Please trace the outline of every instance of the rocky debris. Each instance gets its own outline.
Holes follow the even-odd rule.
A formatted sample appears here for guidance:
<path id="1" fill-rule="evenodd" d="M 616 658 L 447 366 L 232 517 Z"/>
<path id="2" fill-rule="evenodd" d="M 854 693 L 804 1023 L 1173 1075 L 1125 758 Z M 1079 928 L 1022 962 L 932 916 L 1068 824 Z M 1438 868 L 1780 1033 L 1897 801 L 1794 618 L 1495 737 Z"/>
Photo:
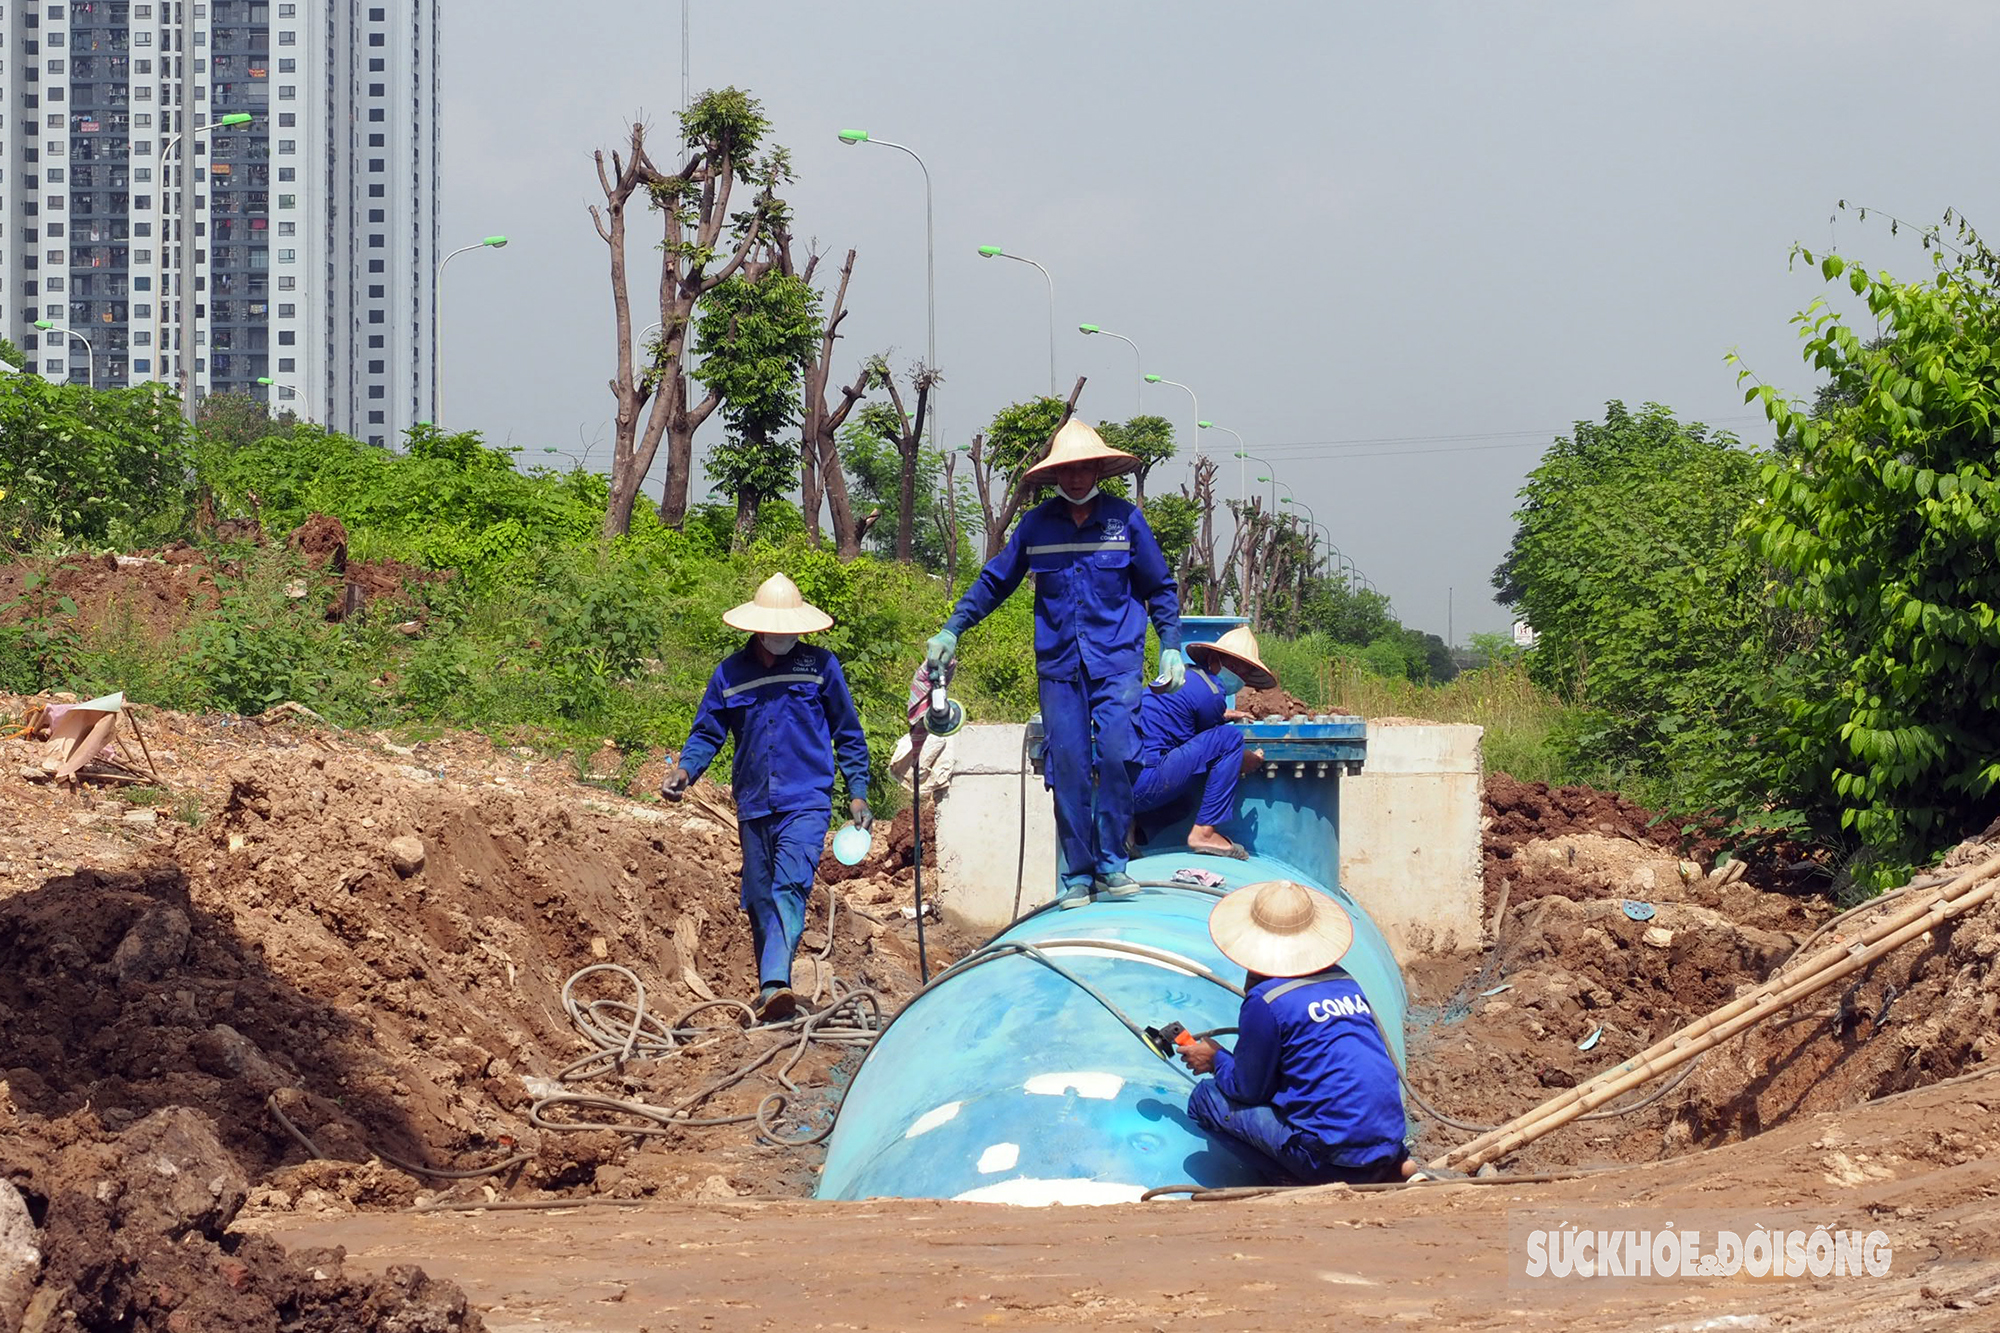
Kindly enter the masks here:
<path id="1" fill-rule="evenodd" d="M 192 935 L 192 928 L 186 915 L 172 906 L 161 904 L 144 911 L 119 942 L 112 956 L 112 968 L 121 987 L 156 982 L 183 961 Z"/>
<path id="2" fill-rule="evenodd" d="M 402 836 L 391 840 L 387 846 L 391 863 L 398 875 L 407 878 L 422 870 L 426 860 L 426 849 L 420 837 Z"/>
<path id="3" fill-rule="evenodd" d="M 160 1110 L 118 1135 L 85 1118 L 73 1123 L 58 1143 L 13 1137 L 0 1138 L 0 1186 L 0 1219 L 5 1219 L 7 1195 L 45 1211 L 39 1254 L 32 1271 L 32 1284 L 15 1308 L 0 1304 L 0 1314 L 20 1314 L 22 1330 L 96 1333 L 180 1333 L 277 1328 L 370 1330 L 376 1333 L 476 1333 L 484 1327 L 456 1285 L 431 1279 L 414 1266 L 395 1266 L 379 1277 L 345 1274 L 340 1249 L 287 1252 L 273 1241 L 228 1231 L 247 1195 L 244 1179 L 206 1116 L 182 1106 Z M 0 1301 L 21 1291 L 0 1275 Z"/>
<path id="4" fill-rule="evenodd" d="M 348 567 L 348 535 L 339 518 L 323 514 L 312 514 L 288 536 L 287 545 L 303 557 L 308 567 L 323 573 L 342 574 Z"/>
<path id="5" fill-rule="evenodd" d="M 40 1236 L 24 1199 L 14 1185 L 0 1178 L 0 1328 L 13 1328 L 21 1317 L 33 1293 L 36 1277 L 41 1267 Z"/>

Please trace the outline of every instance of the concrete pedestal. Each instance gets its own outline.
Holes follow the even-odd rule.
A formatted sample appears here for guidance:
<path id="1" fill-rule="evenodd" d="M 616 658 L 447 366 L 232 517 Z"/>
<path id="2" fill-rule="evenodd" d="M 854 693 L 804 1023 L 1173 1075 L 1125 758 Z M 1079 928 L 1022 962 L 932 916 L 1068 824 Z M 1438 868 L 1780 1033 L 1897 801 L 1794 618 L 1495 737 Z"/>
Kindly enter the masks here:
<path id="1" fill-rule="evenodd" d="M 1425 953 L 1477 949 L 1482 942 L 1481 773 L 1482 728 L 1462 725 L 1368 724 L 1367 757 L 1361 774 L 1341 779 L 1339 881 L 1379 924 L 1400 963 Z M 1054 897 L 1056 869 L 1053 803 L 1039 775 L 1026 773 L 1026 844 L 1022 858 L 1023 727 L 1016 725 L 969 726 L 955 738 L 954 777 L 938 804 L 939 905 L 948 918 L 975 931 L 999 930 L 1014 918 L 1018 866 L 1021 911 Z"/>

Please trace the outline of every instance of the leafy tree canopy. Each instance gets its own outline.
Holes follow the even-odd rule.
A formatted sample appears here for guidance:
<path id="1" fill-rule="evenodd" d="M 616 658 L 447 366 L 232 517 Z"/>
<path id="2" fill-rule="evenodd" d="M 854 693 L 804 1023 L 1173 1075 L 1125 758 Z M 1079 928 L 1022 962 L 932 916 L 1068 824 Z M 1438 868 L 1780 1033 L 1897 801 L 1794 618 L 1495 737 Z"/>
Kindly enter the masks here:
<path id="1" fill-rule="evenodd" d="M 1856 331 L 1821 298 L 1796 317 L 1806 360 L 1829 377 L 1815 415 L 1764 385 L 1748 390 L 1793 447 L 1762 469 L 1763 501 L 1748 526 L 1755 548 L 1779 570 L 1778 602 L 1816 628 L 1793 658 L 1813 687 L 1790 691 L 1781 741 L 1799 778 L 1822 780 L 1843 823 L 1879 856 L 1887 877 L 1990 816 L 2000 770 L 2000 486 L 1995 474 L 2000 419 L 2000 262 L 1962 219 L 1947 212 L 1944 227 L 1923 233 L 1933 272 L 1913 283 L 1869 271 L 1839 254 L 1794 253 L 1864 301 L 1876 330 Z"/>

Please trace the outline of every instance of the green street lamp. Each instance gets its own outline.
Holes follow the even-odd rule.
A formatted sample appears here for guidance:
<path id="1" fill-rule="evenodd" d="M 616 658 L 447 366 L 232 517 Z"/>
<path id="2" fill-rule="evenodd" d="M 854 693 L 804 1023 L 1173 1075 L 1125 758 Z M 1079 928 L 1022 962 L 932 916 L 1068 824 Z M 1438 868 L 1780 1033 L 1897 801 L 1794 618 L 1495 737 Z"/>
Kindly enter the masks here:
<path id="1" fill-rule="evenodd" d="M 1055 291 L 1052 277 L 1045 267 L 1032 259 L 1006 252 L 1003 247 L 988 245 L 978 247 L 977 253 L 984 258 L 1005 258 L 1030 265 L 1041 272 L 1047 284 L 1049 307 L 1048 311 L 1050 396 L 1057 396 L 1056 356 Z"/>
<path id="2" fill-rule="evenodd" d="M 442 280 L 446 265 L 460 254 L 482 249 L 503 249 L 510 243 L 506 235 L 492 235 L 483 238 L 476 243 L 461 247 L 447 254 L 438 264 L 434 274 L 433 329 L 432 359 L 433 363 L 432 423 L 443 429 L 444 395 L 442 381 L 443 293 Z"/>
<path id="3" fill-rule="evenodd" d="M 44 319 L 34 321 L 33 327 L 43 331 L 59 333 L 77 340 L 85 345 L 87 362 L 87 387 L 94 389 L 94 350 L 88 339 L 83 335 L 67 328 L 59 327 L 52 321 Z"/>
<path id="4" fill-rule="evenodd" d="M 576 470 L 583 470 L 584 464 L 575 455 L 553 446 L 546 446 L 541 450 L 546 454 L 561 454 L 572 462 Z"/>
<path id="5" fill-rule="evenodd" d="M 1200 437 L 1200 419 L 1198 398 L 1191 387 L 1155 374 L 1147 374 L 1142 377 L 1146 383 L 1164 384 L 1179 388 L 1189 393 L 1193 405 L 1197 426 L 1195 440 L 1198 457 L 1205 456 L 1205 450 Z"/>
<path id="6" fill-rule="evenodd" d="M 875 144 L 900 151 L 912 158 L 920 168 L 924 182 L 926 242 L 927 335 L 926 354 L 926 369 L 934 373 L 937 369 L 935 343 L 934 214 L 932 180 L 926 163 L 914 149 L 898 142 L 873 139 L 868 131 L 856 129 L 846 129 L 838 132 L 838 139 L 845 145 Z M 931 441 L 934 448 L 940 433 L 936 396 L 934 390 L 929 415 Z"/>
<path id="7" fill-rule="evenodd" d="M 1133 349 L 1135 356 L 1135 416 L 1142 410 L 1141 399 L 1143 384 L 1143 355 L 1135 342 L 1124 335 L 1113 332 L 1095 324 L 1079 324 L 1079 332 L 1085 335 L 1103 335 L 1122 341 Z"/>
<path id="8" fill-rule="evenodd" d="M 176 235 L 179 241 L 180 259 L 178 340 L 176 351 L 184 417 L 190 426 L 195 425 L 197 388 L 193 356 L 195 341 L 195 247 L 192 242 L 185 164 L 183 160 L 176 214 Z M 186 139 L 203 135 L 219 128 L 230 128 L 251 123 L 256 117 L 250 113 L 226 113 L 210 123 L 166 139 L 161 145 L 159 182 L 163 191 L 171 180 L 166 164 Z M 163 270 L 158 316 L 163 322 L 166 312 Z M 158 345 L 164 348 L 164 323 L 160 323 Z M 163 268 L 167 258 L 164 244 L 159 251 Z"/>

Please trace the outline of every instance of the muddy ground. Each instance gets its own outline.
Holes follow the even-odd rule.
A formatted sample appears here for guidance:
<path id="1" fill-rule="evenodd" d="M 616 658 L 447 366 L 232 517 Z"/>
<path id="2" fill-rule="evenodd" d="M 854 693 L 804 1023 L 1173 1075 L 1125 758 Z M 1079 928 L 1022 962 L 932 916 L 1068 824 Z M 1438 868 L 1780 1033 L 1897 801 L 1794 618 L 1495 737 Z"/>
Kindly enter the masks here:
<path id="1" fill-rule="evenodd" d="M 710 1198 L 811 1192 L 821 1149 L 773 1144 L 751 1119 L 785 1074 L 801 1091 L 764 1108 L 787 1138 L 826 1124 L 855 1049 L 744 1029 L 756 972 L 735 900 L 737 849 L 726 796 L 703 785 L 682 807 L 639 801 L 578 782 L 570 765 L 463 736 L 404 746 L 384 736 L 341 735 L 297 717 L 273 726 L 147 712 L 147 738 L 165 789 L 87 788 L 71 792 L 26 779 L 39 747 L 0 741 L 0 1177 L 19 1187 L 51 1237 L 69 1236 L 90 1193 L 69 1187 L 92 1173 L 123 1183 L 152 1159 L 135 1144 L 164 1113 L 192 1113 L 242 1196 L 172 1234 L 211 1247 L 241 1204 L 258 1214 L 403 1207 L 449 1197 Z M 886 825 L 860 875 L 816 892 L 795 982 L 821 1005 L 864 991 L 890 1011 L 917 985 L 914 927 L 897 909 L 911 877 L 907 820 L 900 843 Z M 594 1049 L 562 1004 L 565 981 L 598 963 L 627 967 L 646 985 L 645 1011 L 684 1036 L 565 1086 L 723 1123 L 634 1137 L 605 1129 L 537 1127 L 530 1113 L 565 1068 Z M 160 1327 L 188 1302 L 156 1301 L 135 1324 L 86 1300 L 119 1301 L 130 1282 L 51 1268 L 41 1291 L 59 1291 L 84 1328 Z M 609 1000 L 599 1025 L 629 1023 L 630 982 L 602 972 L 577 986 L 577 1001 Z M 181 1281 L 138 1253 L 127 1264 L 138 1285 Z M 928 939 L 934 967 L 963 945 L 936 926 Z M 600 1111 L 560 1105 L 542 1118 L 573 1123 L 605 1119 Z M 773 1051 L 774 1057 L 733 1084 L 727 1076 Z M 251 1261 L 226 1246 L 210 1258 Z"/>
<path id="2" fill-rule="evenodd" d="M 682 1206 L 810 1194 L 821 1150 L 780 1144 L 753 1119 L 762 1108 L 786 1138 L 825 1125 L 857 1050 L 745 1029 L 741 1008 L 756 979 L 735 896 L 736 842 L 726 794 L 703 783 L 678 807 L 643 799 L 662 764 L 602 755 L 603 781 L 580 781 L 574 763 L 457 734 L 414 743 L 336 732 L 297 715 L 268 724 L 146 713 L 161 789 L 61 791 L 26 778 L 34 747 L 0 740 L 0 1176 L 20 1194 L 18 1213 L 65 1252 L 22 1294 L 50 1328 L 358 1327 L 477 1328 L 457 1289 L 410 1271 L 351 1276 L 331 1252 L 282 1253 L 256 1237 L 279 1232 L 318 1246 L 336 1220 L 424 1206 L 600 1200 Z M 1792 859 L 1718 865 L 1712 848 L 1606 793 L 1538 788 L 1493 775 L 1485 837 L 1493 948 L 1412 966 L 1411 1082 L 1432 1106 L 1475 1124 L 1494 1124 L 1619 1061 L 1762 979 L 1838 909 Z M 1582 1122 L 1522 1151 L 1510 1169 L 1661 1163 L 1981 1068 L 1997 1044 L 1999 913 L 1989 907 L 1705 1059 L 1685 1082 L 1630 1116 Z M 911 814 L 904 811 L 855 870 L 824 864 L 796 979 L 820 1005 L 866 990 L 892 1011 L 916 986 Z M 543 1120 L 608 1119 L 622 1128 L 554 1129 L 532 1115 L 564 1069 L 594 1050 L 561 998 L 574 973 L 603 963 L 627 967 L 644 983 L 646 1012 L 684 1035 L 569 1087 L 720 1122 L 635 1138 L 633 1117 L 550 1104 Z M 577 1000 L 619 1033 L 635 994 L 623 978 L 603 971 L 578 983 Z M 1990 1149 L 1978 1125 L 1939 1124 L 1916 1161 L 1968 1160 Z M 1851 1144 L 1828 1153 L 1830 1177 L 1883 1180 L 1883 1151 Z M 203 1185 L 164 1210 L 151 1201 L 161 1160 Z M 1425 1156 L 1472 1132 L 1418 1116 Z M 0 1314 L 7 1310 L 8 1200 L 0 1194 Z M 933 967 L 973 943 L 930 929 Z M 876 1249 L 831 1251 L 846 1268 L 880 1264 Z M 416 1252 L 388 1239 L 366 1268 Z M 449 1273 L 487 1294 L 495 1274 Z M 1964 863 L 1992 850 L 1978 839 L 1954 855 Z M 782 1071 L 801 1091 L 774 1105 Z"/>

